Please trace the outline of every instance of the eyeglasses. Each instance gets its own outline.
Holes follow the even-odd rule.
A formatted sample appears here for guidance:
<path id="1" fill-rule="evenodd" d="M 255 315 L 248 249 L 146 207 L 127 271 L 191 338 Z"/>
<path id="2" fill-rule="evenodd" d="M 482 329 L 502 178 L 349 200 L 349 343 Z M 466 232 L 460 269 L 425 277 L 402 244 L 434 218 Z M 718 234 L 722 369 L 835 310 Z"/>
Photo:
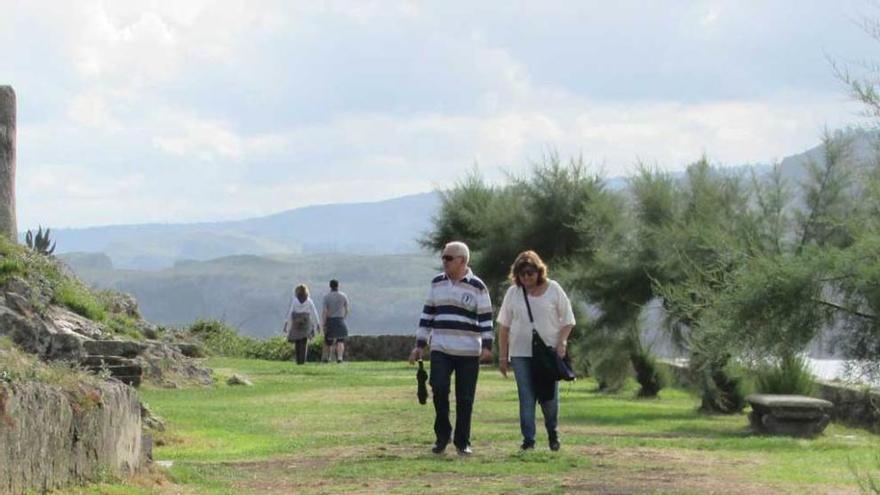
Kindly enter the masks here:
<path id="1" fill-rule="evenodd" d="M 525 277 L 535 275 L 537 274 L 537 270 L 531 267 L 527 267 L 522 269 L 518 272 L 521 277 Z"/>
<path id="2" fill-rule="evenodd" d="M 454 260 L 457 256 L 447 255 L 442 255 L 441 258 L 443 262 L 450 262 Z"/>

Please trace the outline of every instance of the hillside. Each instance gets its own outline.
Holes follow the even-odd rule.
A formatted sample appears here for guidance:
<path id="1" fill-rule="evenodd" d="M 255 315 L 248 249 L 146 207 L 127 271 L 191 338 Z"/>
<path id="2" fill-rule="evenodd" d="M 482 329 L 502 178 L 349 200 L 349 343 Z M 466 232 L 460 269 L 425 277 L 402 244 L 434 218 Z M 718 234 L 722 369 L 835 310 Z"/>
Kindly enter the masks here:
<path id="1" fill-rule="evenodd" d="M 57 240 L 57 254 L 79 252 L 107 254 L 115 267 L 124 269 L 157 270 L 171 267 L 179 260 L 207 260 L 239 254 L 263 255 L 277 253 L 305 253 L 394 254 L 418 252 L 417 238 L 430 228 L 430 219 L 439 205 L 439 194 L 431 192 L 370 203 L 352 203 L 312 206 L 285 211 L 268 216 L 236 221 L 186 224 L 157 224 L 109 226 L 78 229 L 52 229 L 53 238 Z"/>
<path id="2" fill-rule="evenodd" d="M 353 311 L 349 321 L 351 331 L 358 334 L 413 333 L 429 280 L 439 269 L 436 258 L 425 254 L 403 255 L 348 255 L 344 254 L 255 256 L 251 255 L 231 256 L 208 261 L 179 262 L 173 267 L 158 271 L 113 270 L 105 256 L 76 254 L 61 256 L 86 282 L 104 288 L 110 288 L 135 295 L 145 318 L 160 324 L 171 325 L 186 325 L 199 318 L 217 318 L 241 329 L 242 334 L 259 337 L 270 336 L 279 333 L 293 286 L 304 282 L 311 288 L 313 300 L 319 305 L 331 277 L 340 280 L 342 291 L 347 293 L 352 301 Z"/>

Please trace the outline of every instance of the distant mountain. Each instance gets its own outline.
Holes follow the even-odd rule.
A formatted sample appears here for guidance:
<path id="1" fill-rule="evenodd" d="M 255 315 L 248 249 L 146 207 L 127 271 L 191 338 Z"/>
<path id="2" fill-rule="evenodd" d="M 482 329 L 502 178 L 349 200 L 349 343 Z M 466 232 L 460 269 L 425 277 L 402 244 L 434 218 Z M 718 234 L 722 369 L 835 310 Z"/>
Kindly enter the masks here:
<path id="1" fill-rule="evenodd" d="M 313 300 L 320 306 L 323 295 L 327 293 L 329 280 L 334 277 L 341 282 L 341 290 L 349 295 L 353 309 L 348 323 L 353 334 L 405 334 L 414 333 L 431 278 L 440 270 L 437 256 L 424 254 L 402 255 L 357 255 L 339 254 L 262 256 L 244 255 L 225 257 L 209 261 L 178 262 L 174 267 L 157 271 L 118 270 L 108 266 L 109 259 L 101 255 L 67 254 L 59 256 L 85 281 L 96 287 L 113 289 L 135 295 L 145 318 L 158 324 L 184 326 L 200 318 L 220 319 L 240 329 L 242 334 L 263 337 L 279 334 L 294 285 L 305 283 L 310 288 Z"/>
<path id="2" fill-rule="evenodd" d="M 180 260 L 207 260 L 239 254 L 305 253 L 394 254 L 419 252 L 417 238 L 430 229 L 430 219 L 440 205 L 439 193 L 431 192 L 377 202 L 324 205 L 299 208 L 263 217 L 237 221 L 184 224 L 153 224 L 112 226 L 77 229 L 52 229 L 53 237 L 57 242 L 57 253 L 85 252 L 106 254 L 116 268 L 147 270 L 167 269 Z"/>

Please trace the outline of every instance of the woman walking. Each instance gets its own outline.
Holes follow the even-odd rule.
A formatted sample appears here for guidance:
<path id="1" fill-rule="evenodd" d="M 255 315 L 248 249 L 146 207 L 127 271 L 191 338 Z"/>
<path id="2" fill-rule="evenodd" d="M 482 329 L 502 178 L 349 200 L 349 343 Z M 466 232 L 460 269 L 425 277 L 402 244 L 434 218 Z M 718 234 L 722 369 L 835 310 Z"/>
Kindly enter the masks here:
<path id="1" fill-rule="evenodd" d="M 320 330 L 319 317 L 306 285 L 301 284 L 296 287 L 288 309 L 285 327 L 288 342 L 294 343 L 295 351 L 295 360 L 298 365 L 305 364 L 307 357 L 308 339 L 313 337 Z"/>
<path id="2" fill-rule="evenodd" d="M 535 329 L 545 344 L 554 348 L 560 357 L 565 357 L 567 350 L 567 342 L 575 322 L 570 300 L 559 284 L 547 277 L 547 267 L 536 252 L 529 250 L 519 254 L 511 267 L 509 275 L 512 284 L 505 294 L 497 321 L 500 326 L 499 339 L 500 371 L 506 378 L 509 366 L 513 367 L 519 399 L 520 426 L 523 439 L 521 450 L 534 449 L 536 432 L 535 419 L 536 403 L 540 403 L 548 436 L 549 449 L 559 451 L 558 418 L 559 403 L 558 382 L 553 381 L 552 390 L 542 393 L 538 385 L 546 380 L 536 379 L 532 359 L 532 329 Z"/>

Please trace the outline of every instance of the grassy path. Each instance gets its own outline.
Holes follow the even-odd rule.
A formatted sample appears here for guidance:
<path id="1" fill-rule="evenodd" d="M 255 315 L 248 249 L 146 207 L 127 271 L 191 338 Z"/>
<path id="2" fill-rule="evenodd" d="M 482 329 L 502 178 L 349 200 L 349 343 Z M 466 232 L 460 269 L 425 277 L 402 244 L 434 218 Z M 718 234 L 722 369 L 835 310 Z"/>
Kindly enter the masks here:
<path id="1" fill-rule="evenodd" d="M 588 380 L 564 385 L 561 394 L 561 452 L 551 454 L 539 426 L 538 450 L 518 453 L 519 437 L 515 383 L 501 378 L 494 368 L 481 369 L 472 435 L 475 456 L 460 459 L 452 449 L 442 456 L 431 455 L 433 407 L 416 403 L 414 369 L 403 363 L 354 363 L 295 367 L 290 363 L 215 358 L 209 363 L 221 378 L 238 371 L 253 379 L 255 387 L 230 387 L 223 384 L 200 390 L 142 390 L 143 399 L 170 424 L 154 453 L 157 459 L 175 461 L 170 473 L 177 484 L 138 490 L 130 485 L 118 492 L 239 494 L 244 493 L 603 493 L 735 493 L 740 495 L 771 493 L 859 493 L 851 468 L 880 470 L 880 437 L 832 424 L 823 437 L 813 440 L 748 436 L 745 416 L 705 416 L 695 413 L 697 399 L 679 390 L 664 390 L 658 400 L 634 400 L 631 389 L 612 396 L 595 393 L 595 383 Z M 108 484 L 101 493 L 118 493 Z"/>

